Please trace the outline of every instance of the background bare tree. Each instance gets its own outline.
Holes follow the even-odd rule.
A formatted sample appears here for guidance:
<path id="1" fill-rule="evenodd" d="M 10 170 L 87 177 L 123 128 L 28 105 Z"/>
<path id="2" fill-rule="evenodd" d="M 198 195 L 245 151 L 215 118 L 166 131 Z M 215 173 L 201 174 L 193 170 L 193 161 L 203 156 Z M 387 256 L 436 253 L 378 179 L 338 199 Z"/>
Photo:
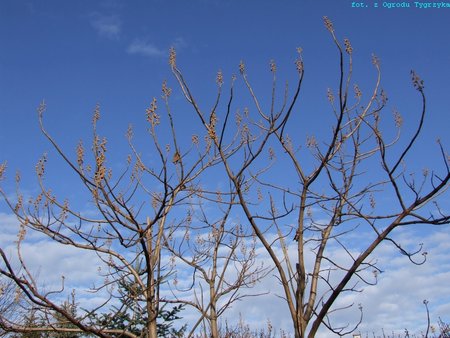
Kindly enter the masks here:
<path id="1" fill-rule="evenodd" d="M 18 317 L 21 317 L 20 311 L 18 311 L 20 308 L 20 295 L 16 293 L 16 285 L 10 280 L 5 278 L 1 278 L 0 281 L 0 336 L 3 336 L 7 334 L 7 328 L 10 322 L 14 322 L 18 320 Z"/>
<path id="2" fill-rule="evenodd" d="M 146 159 L 132 143 L 132 129 L 127 133 L 132 151 L 124 171 L 116 175 L 107 164 L 107 140 L 96 133 L 100 111 L 97 106 L 94 115 L 91 165 L 86 158 L 83 143 L 78 144 L 75 161 L 65 153 L 44 128 L 42 121 L 45 103 L 38 109 L 42 132 L 81 181 L 96 207 L 96 217 L 88 217 L 71 207 L 68 201 L 55 196 L 44 184 L 46 155 L 39 162 L 36 169 L 41 192 L 34 198 L 26 202 L 19 190 L 14 202 L 2 188 L 1 193 L 20 224 L 17 252 L 13 260 L 1 249 L 2 262 L 0 274 L 14 282 L 29 304 L 38 309 L 41 319 L 57 313 L 74 327 L 57 327 L 48 322 L 42 330 L 82 332 L 102 337 L 118 335 L 157 337 L 157 319 L 163 302 L 180 302 L 193 305 L 209 323 L 212 336 L 218 336 L 217 318 L 234 300 L 242 299 L 241 288 L 251 285 L 266 272 L 255 265 L 257 248 L 264 248 L 275 270 L 292 322 L 292 329 L 296 337 L 314 337 L 322 325 L 340 336 L 352 331 L 359 325 L 335 325 L 332 318 L 339 296 L 361 289 L 361 285 L 376 284 L 379 268 L 371 256 L 382 242 L 389 242 L 416 264 L 424 262 L 416 257 L 422 250 L 407 251 L 391 236 L 395 229 L 415 224 L 449 224 L 450 218 L 438 205 L 446 197 L 450 176 L 448 156 L 439 142 L 443 163 L 441 171 L 426 169 L 418 176 L 407 171 L 406 164 L 410 161 L 427 113 L 423 81 L 412 71 L 412 82 L 423 100 L 417 128 L 406 141 L 381 130 L 387 98 L 380 86 L 380 62 L 372 57 L 377 76 L 372 90 L 366 99 L 352 79 L 353 64 L 351 43 L 346 39 L 341 45 L 328 18 L 324 22 L 336 46 L 339 58 L 337 88 L 327 92 L 332 118 L 328 138 L 322 140 L 311 133 L 307 119 L 296 106 L 302 86 L 305 68 L 300 47 L 295 63 L 298 79 L 292 95 L 287 86 L 278 100 L 277 67 L 274 61 L 269 62 L 273 83 L 269 99 L 260 99 L 252 85 L 244 63 L 239 64 L 240 75 L 252 101 L 252 108 L 242 107 L 234 99 L 236 76 L 232 77 L 229 96 L 223 100 L 224 79 L 220 71 L 217 76 L 218 93 L 212 107 L 204 110 L 177 66 L 175 49 L 170 50 L 169 64 L 181 91 L 194 112 L 204 135 L 193 135 L 189 142 L 180 140 L 169 103 L 171 90 L 165 82 L 162 86 L 166 131 L 157 133 L 161 119 L 155 98 L 147 110 L 148 131 L 153 143 L 153 161 L 158 160 L 157 165 L 146 165 Z M 46 290 L 34 277 L 21 253 L 21 244 L 30 230 L 42 234 L 59 243 L 95 253 L 104 278 L 91 290 L 107 296 L 103 304 L 76 315 L 60 303 L 66 287 L 63 276 L 61 289 Z M 127 309 L 127 301 L 117 308 L 118 298 L 128 297 L 135 311 L 144 313 L 147 319 L 138 335 L 126 327 L 119 329 L 92 320 L 92 315 L 113 309 L 111 321 Z M 195 297 L 189 300 L 173 286 L 171 299 L 160 290 L 181 263 L 191 267 L 191 280 L 199 276 L 208 287 L 209 296 L 202 301 L 203 292 L 195 281 L 190 289 Z M 22 323 L 10 323 L 8 330 L 32 331 Z M 231 263 L 237 270 L 228 281 L 227 270 Z M 402 117 L 397 112 L 394 117 L 396 127 L 401 128 Z M 211 212 L 203 207 L 207 201 L 220 210 Z M 346 255 L 345 259 L 334 257 L 337 247 Z M 228 189 L 217 192 L 217 181 Z M 226 303 L 222 309 L 217 309 L 219 298 Z M 388 204 L 380 202 L 381 196 L 391 198 Z M 0 169 L 0 177 L 4 176 L 6 164 Z M 120 285 L 125 285 L 128 291 L 121 293 Z M 190 217 L 196 218 L 196 225 L 190 224 Z M 193 228 L 196 235 L 185 237 Z M 244 229 L 235 231 L 235 224 Z"/>
<path id="3" fill-rule="evenodd" d="M 232 210 L 236 207 L 236 194 L 232 191 L 201 191 L 196 203 L 190 203 L 190 209 L 185 219 L 168 235 L 167 248 L 173 254 L 178 267 L 177 271 L 182 270 L 183 281 L 182 285 L 178 284 L 181 276 L 174 279 L 173 286 L 173 294 L 174 302 L 179 302 L 191 306 L 202 314 L 197 322 L 193 324 L 189 335 L 195 334 L 198 325 L 203 324 L 203 336 L 219 337 L 219 326 L 218 319 L 234 302 L 257 294 L 249 294 L 243 291 L 253 286 L 268 274 L 269 269 L 262 264 L 257 262 L 256 247 L 256 237 L 250 232 L 246 234 L 247 228 L 235 220 L 230 219 L 233 214 Z"/>

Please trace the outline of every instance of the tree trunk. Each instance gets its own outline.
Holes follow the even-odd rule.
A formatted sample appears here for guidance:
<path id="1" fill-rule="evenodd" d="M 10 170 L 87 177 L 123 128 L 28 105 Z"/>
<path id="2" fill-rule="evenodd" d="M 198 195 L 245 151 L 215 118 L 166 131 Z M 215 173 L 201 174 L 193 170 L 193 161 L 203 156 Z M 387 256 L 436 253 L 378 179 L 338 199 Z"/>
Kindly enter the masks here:
<path id="1" fill-rule="evenodd" d="M 219 338 L 219 334 L 217 321 L 217 317 L 213 317 L 215 318 L 211 318 L 210 322 L 211 326 L 211 337 L 214 338 Z"/>
<path id="2" fill-rule="evenodd" d="M 210 316 L 209 314 L 210 320 L 210 326 L 211 326 L 210 330 L 211 330 L 210 334 L 211 338 L 219 338 L 219 334 L 217 321 L 216 302 L 216 298 L 214 284 L 211 280 L 210 283 Z"/>
<path id="3" fill-rule="evenodd" d="M 147 337 L 150 338 L 157 338 L 157 324 L 156 317 L 154 320 L 150 320 L 147 326 Z"/>

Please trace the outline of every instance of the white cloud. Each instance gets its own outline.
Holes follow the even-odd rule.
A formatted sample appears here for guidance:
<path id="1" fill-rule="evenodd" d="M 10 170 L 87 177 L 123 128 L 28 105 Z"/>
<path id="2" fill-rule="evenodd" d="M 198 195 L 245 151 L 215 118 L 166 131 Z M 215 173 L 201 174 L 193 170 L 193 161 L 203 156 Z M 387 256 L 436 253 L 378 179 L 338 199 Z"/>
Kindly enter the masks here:
<path id="1" fill-rule="evenodd" d="M 139 39 L 135 39 L 127 48 L 127 52 L 131 54 L 138 54 L 152 57 L 156 56 L 158 57 L 164 55 L 164 50 L 160 49 L 153 44 Z"/>
<path id="2" fill-rule="evenodd" d="M 163 56 L 167 54 L 167 51 L 164 50 L 159 48 L 155 45 L 147 41 L 140 39 L 136 39 L 131 42 L 126 51 L 130 54 L 136 54 L 151 57 L 159 57 Z"/>
<path id="3" fill-rule="evenodd" d="M 425 236 L 408 231 L 402 231 L 400 243 L 405 244 L 424 243 L 424 247 L 429 254 L 427 262 L 419 266 L 413 264 L 392 245 L 385 243 L 376 251 L 374 256 L 378 261 L 378 266 L 384 271 L 380 276 L 378 284 L 374 286 L 366 286 L 362 293 L 350 293 L 337 300 L 336 306 L 344 306 L 354 303 L 355 311 L 336 312 L 335 323 L 343 324 L 355 322 L 358 318 L 357 305 L 362 304 L 364 317 L 359 330 L 365 335 L 371 336 L 373 332 L 382 336 L 382 330 L 388 333 L 403 334 L 406 327 L 412 333 L 418 334 L 426 329 L 426 311 L 423 301 L 428 299 L 430 312 L 431 322 L 435 324 L 440 316 L 445 320 L 450 320 L 447 316 L 450 302 L 450 286 L 448 282 L 450 275 L 450 267 L 448 261 L 449 249 L 447 245 L 450 239 L 450 234 L 444 229 Z M 328 335 L 324 333 L 323 338 Z"/>
<path id="4" fill-rule="evenodd" d="M 351 292 L 340 296 L 335 304 L 335 308 L 353 305 L 350 309 L 338 311 L 331 316 L 332 323 L 345 326 L 352 327 L 358 322 L 359 316 L 358 304 L 363 305 L 363 321 L 358 330 L 365 335 L 372 336 L 372 331 L 378 336 L 382 336 L 382 329 L 387 333 L 403 334 L 406 327 L 410 333 L 420 334 L 426 330 L 426 312 L 423 301 L 428 299 L 429 305 L 431 322 L 435 327 L 440 316 L 444 321 L 449 322 L 448 312 L 450 308 L 450 264 L 448 260 L 450 252 L 450 235 L 447 230 L 443 229 L 426 235 L 405 231 L 401 237 L 411 244 L 424 243 L 424 249 L 429 252 L 426 264 L 418 266 L 413 264 L 393 246 L 389 244 L 383 244 L 374 254 L 373 258 L 377 259 L 378 265 L 384 272 L 380 275 L 378 284 L 374 286 L 364 286 L 360 283 L 361 293 Z M 225 315 L 231 323 L 236 323 L 240 313 L 244 315 L 245 321 L 253 328 L 263 328 L 268 318 L 276 330 L 283 329 L 290 333 L 292 325 L 286 303 L 281 299 L 283 292 L 276 277 L 270 276 L 249 292 L 265 291 L 270 290 L 271 294 L 236 303 Z M 348 255 L 334 248 L 329 253 L 337 262 L 341 263 L 348 260 Z M 322 338 L 333 336 L 326 328 L 322 328 L 315 337 Z M 266 262 L 271 262 L 265 253 L 261 253 L 260 258 Z"/>
<path id="5" fill-rule="evenodd" d="M 178 51 L 187 47 L 187 43 L 185 39 L 181 37 L 177 37 L 172 43 L 171 45 Z"/>
<path id="6" fill-rule="evenodd" d="M 402 231 L 399 237 L 402 244 L 413 247 L 419 243 L 424 243 L 424 248 L 428 253 L 428 261 L 419 267 L 413 264 L 392 245 L 387 243 L 379 247 L 374 254 L 380 268 L 385 271 L 380 276 L 377 286 L 366 286 L 362 293 L 347 293 L 337 300 L 336 307 L 354 304 L 352 309 L 335 312 L 331 321 L 336 324 L 355 324 L 359 317 L 358 304 L 363 305 L 364 319 L 359 329 L 364 335 L 374 332 L 378 335 L 382 335 L 382 329 L 390 335 L 393 331 L 401 335 L 406 327 L 414 334 L 426 329 L 426 313 L 423 300 L 429 300 L 431 321 L 435 324 L 440 316 L 446 322 L 450 321 L 448 314 L 450 310 L 450 263 L 448 259 L 450 252 L 450 232 L 443 227 L 424 235 L 410 231 Z M 69 285 L 75 287 L 82 303 L 100 303 L 103 298 L 99 295 L 90 295 L 82 292 L 90 287 L 94 282 L 99 280 L 97 268 L 100 263 L 90 252 L 83 252 L 39 238 L 30 232 L 28 238 L 34 240 L 23 244 L 23 253 L 33 272 L 36 272 L 38 279 L 50 288 L 60 286 L 62 273 Z M 286 303 L 282 298 L 283 293 L 274 272 L 254 288 L 241 292 L 252 294 L 270 291 L 270 294 L 248 298 L 233 304 L 222 319 L 229 318 L 229 325 L 235 325 L 239 319 L 239 314 L 244 314 L 243 319 L 253 328 L 265 328 L 268 318 L 276 330 L 283 329 L 289 332 L 292 325 Z M 13 252 L 13 241 L 16 240 L 17 226 L 14 216 L 0 212 L 0 223 L 1 227 L 0 246 L 9 252 Z M 187 308 L 181 314 L 183 322 L 191 323 L 199 316 L 195 310 Z M 349 258 L 334 247 L 330 252 L 339 262 L 344 262 Z M 267 265 L 271 261 L 263 250 L 257 249 L 260 255 L 256 265 L 262 261 Z M 179 281 L 184 286 L 193 282 L 180 271 L 177 277 L 186 279 Z M 323 328 L 315 337 L 330 337 L 330 333 Z"/>
<path id="7" fill-rule="evenodd" d="M 122 28 L 122 23 L 119 17 L 115 15 L 104 15 L 97 13 L 93 13 L 91 16 L 90 22 L 92 26 L 97 32 L 100 36 L 105 37 L 109 39 L 119 39 Z"/>
<path id="8" fill-rule="evenodd" d="M 1 233 L 0 240 L 0 247 L 3 248 L 10 243 L 12 243 L 17 239 L 18 229 L 18 225 L 19 223 L 14 215 L 0 212 L 0 229 Z"/>

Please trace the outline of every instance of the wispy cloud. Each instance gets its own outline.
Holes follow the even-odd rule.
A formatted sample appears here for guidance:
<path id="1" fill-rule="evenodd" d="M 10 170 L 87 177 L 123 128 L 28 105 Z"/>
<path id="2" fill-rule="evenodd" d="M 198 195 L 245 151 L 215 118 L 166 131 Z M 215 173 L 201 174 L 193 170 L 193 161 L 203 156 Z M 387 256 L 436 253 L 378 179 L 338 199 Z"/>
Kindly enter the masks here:
<path id="1" fill-rule="evenodd" d="M 167 51 L 160 48 L 155 45 L 154 44 L 144 40 L 140 39 L 136 39 L 131 42 L 127 49 L 128 54 L 135 54 L 152 57 L 159 57 L 163 56 L 167 54 Z"/>
<path id="2" fill-rule="evenodd" d="M 122 23 L 119 17 L 115 15 L 105 15 L 97 13 L 93 13 L 90 17 L 90 22 L 92 26 L 97 32 L 101 36 L 110 39 L 119 39 L 122 28 Z"/>
<path id="3" fill-rule="evenodd" d="M 135 54 L 144 56 L 149 57 L 160 57 L 168 55 L 169 48 L 173 47 L 179 52 L 183 49 L 187 48 L 188 45 L 185 39 L 181 37 L 176 37 L 170 44 L 163 48 L 151 42 L 146 38 L 137 38 L 132 41 L 128 46 L 126 50 L 128 54 Z"/>
<path id="4" fill-rule="evenodd" d="M 185 39 L 181 37 L 177 37 L 172 43 L 172 46 L 178 51 L 187 47 L 187 43 Z"/>

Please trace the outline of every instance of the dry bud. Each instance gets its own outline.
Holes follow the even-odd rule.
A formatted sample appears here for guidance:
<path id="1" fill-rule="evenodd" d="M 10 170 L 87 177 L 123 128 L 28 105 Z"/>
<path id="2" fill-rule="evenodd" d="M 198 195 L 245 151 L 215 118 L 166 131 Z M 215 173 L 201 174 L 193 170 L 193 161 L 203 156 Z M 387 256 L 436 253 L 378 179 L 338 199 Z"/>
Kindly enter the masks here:
<path id="1" fill-rule="evenodd" d="M 189 228 L 187 228 L 184 235 L 184 239 L 186 240 L 190 240 L 190 232 Z"/>
<path id="2" fill-rule="evenodd" d="M 21 179 L 21 176 L 19 171 L 17 169 L 16 173 L 15 178 L 16 183 L 19 183 Z"/>
<path id="3" fill-rule="evenodd" d="M 283 140 L 283 144 L 288 152 L 292 152 L 293 150 L 293 145 L 292 140 L 289 135 L 286 135 L 285 139 Z"/>
<path id="4" fill-rule="evenodd" d="M 247 252 L 247 247 L 245 243 L 243 242 L 241 242 L 240 249 L 241 254 L 244 256 L 246 256 Z"/>
<path id="5" fill-rule="evenodd" d="M 239 126 L 241 124 L 242 120 L 242 116 L 238 110 L 235 115 L 235 121 L 237 126 Z"/>
<path id="6" fill-rule="evenodd" d="M 172 161 L 173 164 L 177 164 L 181 161 L 181 157 L 178 151 L 177 150 L 174 154 Z"/>
<path id="7" fill-rule="evenodd" d="M 168 99 L 170 97 L 172 90 L 171 88 L 167 86 L 167 82 L 168 81 L 164 80 L 162 86 L 162 90 L 163 96 L 162 94 L 163 99 Z"/>
<path id="8" fill-rule="evenodd" d="M 45 153 L 39 160 L 37 164 L 36 165 L 35 169 L 38 176 L 40 178 L 44 175 L 45 171 L 45 164 L 47 161 L 47 154 Z"/>
<path id="9" fill-rule="evenodd" d="M 14 300 L 15 303 L 18 303 L 20 300 L 22 296 L 22 291 L 18 286 L 15 291 Z"/>
<path id="10" fill-rule="evenodd" d="M 245 144 L 248 142 L 250 134 L 250 130 L 247 124 L 243 124 L 241 131 L 241 142 Z"/>
<path id="11" fill-rule="evenodd" d="M 35 209 L 37 210 L 39 207 L 42 201 L 43 197 L 43 193 L 39 193 L 36 198 L 33 204 L 34 204 Z"/>
<path id="12" fill-rule="evenodd" d="M 20 242 L 24 240 L 26 233 L 26 227 L 22 224 L 20 224 L 20 226 L 19 231 L 17 236 L 18 238 L 18 242 Z"/>
<path id="13" fill-rule="evenodd" d="M 186 217 L 186 224 L 189 225 L 192 223 L 192 214 L 190 210 L 188 210 Z"/>
<path id="14" fill-rule="evenodd" d="M 298 55 L 297 59 L 295 61 L 296 68 L 298 73 L 302 73 L 304 68 L 303 66 L 302 53 L 302 49 L 301 47 L 297 47 L 297 51 Z"/>
<path id="15" fill-rule="evenodd" d="M 103 137 L 102 142 L 101 141 L 100 146 L 101 150 L 103 153 L 107 151 L 106 145 L 107 143 L 107 141 L 106 137 Z"/>
<path id="16" fill-rule="evenodd" d="M 208 128 L 208 132 L 211 139 L 214 140 L 216 137 L 216 132 L 217 116 L 215 112 L 216 111 L 212 111 L 210 117 L 209 125 Z"/>
<path id="17" fill-rule="evenodd" d="M 0 179 L 1 181 L 4 177 L 4 174 L 6 170 L 7 166 L 7 162 L 2 162 L 4 163 L 0 164 Z"/>
<path id="18" fill-rule="evenodd" d="M 18 213 L 19 210 L 22 209 L 23 205 L 23 196 L 21 195 L 19 195 L 17 199 L 17 202 L 14 208 L 14 212 L 17 213 Z"/>
<path id="19" fill-rule="evenodd" d="M 191 140 L 193 144 L 197 146 L 199 143 L 199 139 L 198 135 L 192 135 Z"/>
<path id="20" fill-rule="evenodd" d="M 299 60 L 295 60 L 297 61 L 295 62 L 297 71 L 300 73 L 303 71 L 303 61 Z"/>
<path id="21" fill-rule="evenodd" d="M 371 208 L 374 209 L 376 206 L 376 202 L 374 197 L 373 194 L 370 194 L 369 199 Z"/>
<path id="22" fill-rule="evenodd" d="M 210 115 L 210 126 L 211 128 L 215 128 L 217 124 L 217 116 L 215 112 L 216 111 L 212 111 Z"/>
<path id="23" fill-rule="evenodd" d="M 275 61 L 272 59 L 270 62 L 270 70 L 273 74 L 274 73 L 277 71 L 277 67 Z"/>
<path id="24" fill-rule="evenodd" d="M 345 47 L 346 52 L 350 55 L 352 54 L 353 49 L 351 45 L 349 40 L 346 38 L 345 37 L 344 42 L 346 49 Z"/>
<path id="25" fill-rule="evenodd" d="M 44 100 L 39 104 L 39 105 L 37 109 L 39 117 L 42 118 L 42 116 L 44 112 L 46 109 L 46 104 Z"/>
<path id="26" fill-rule="evenodd" d="M 382 88 L 381 93 L 381 97 L 383 106 L 384 105 L 387 103 L 388 98 L 386 93 Z"/>
<path id="27" fill-rule="evenodd" d="M 216 83 L 217 83 L 219 87 L 221 87 L 223 83 L 223 74 L 221 70 L 220 69 L 217 73 L 216 79 Z"/>
<path id="28" fill-rule="evenodd" d="M 417 91 L 422 91 L 424 88 L 424 83 L 422 79 L 414 72 L 416 71 L 411 70 L 412 81 L 415 89 L 419 90 Z"/>
<path id="29" fill-rule="evenodd" d="M 378 278 L 379 272 L 379 271 L 375 269 L 372 271 L 374 278 Z"/>
<path id="30" fill-rule="evenodd" d="M 156 112 L 157 108 L 157 102 L 156 98 L 153 98 L 152 103 L 151 101 L 150 107 L 146 109 L 146 111 L 147 121 L 151 123 L 152 127 L 158 126 L 160 122 L 160 118 L 159 116 Z"/>
<path id="31" fill-rule="evenodd" d="M 241 60 L 239 64 L 239 70 L 242 75 L 245 73 L 245 65 L 242 60 Z"/>
<path id="32" fill-rule="evenodd" d="M 373 117 L 374 115 L 375 127 L 378 128 L 378 124 L 380 121 L 380 116 L 379 112 L 374 112 Z"/>
<path id="33" fill-rule="evenodd" d="M 362 93 L 358 85 L 356 83 L 354 86 L 355 97 L 358 98 L 360 98 L 362 95 Z"/>
<path id="34" fill-rule="evenodd" d="M 173 68 L 177 67 L 176 66 L 176 52 L 174 47 L 171 47 L 169 51 L 169 65 Z"/>
<path id="35" fill-rule="evenodd" d="M 271 160 L 275 159 L 276 156 L 275 153 L 274 149 L 271 147 L 269 147 L 269 159 Z"/>
<path id="36" fill-rule="evenodd" d="M 278 212 L 275 201 L 274 200 L 272 196 L 270 194 L 270 211 L 271 213 L 274 217 L 277 216 Z"/>
<path id="37" fill-rule="evenodd" d="M 309 137 L 308 135 L 306 144 L 308 148 L 312 148 L 317 146 L 317 142 L 314 135 L 310 136 Z"/>
<path id="38" fill-rule="evenodd" d="M 93 121 L 94 126 L 100 118 L 100 106 L 101 105 L 97 104 L 94 110 Z"/>
<path id="39" fill-rule="evenodd" d="M 372 54 L 372 64 L 376 66 L 377 67 L 381 66 L 380 65 L 380 62 L 378 57 L 374 54 Z"/>
<path id="40" fill-rule="evenodd" d="M 329 87 L 327 90 L 327 97 L 329 102 L 332 103 L 334 102 L 334 96 L 332 91 Z"/>
<path id="41" fill-rule="evenodd" d="M 77 160 L 78 166 L 81 168 L 83 166 L 84 160 L 84 149 L 82 141 L 80 140 L 76 150 Z"/>
<path id="42" fill-rule="evenodd" d="M 394 110 L 393 115 L 394 115 L 394 119 L 396 127 L 399 128 L 402 126 L 403 121 L 402 117 L 398 111 L 396 110 Z"/>
<path id="43" fill-rule="evenodd" d="M 262 201 L 263 199 L 263 195 L 260 188 L 258 186 L 257 193 L 257 197 L 258 201 Z"/>
<path id="44" fill-rule="evenodd" d="M 329 32 L 334 32 L 334 28 L 332 23 L 330 19 L 326 16 L 323 17 L 324 23 L 324 24 L 326 28 Z"/>
<path id="45" fill-rule="evenodd" d="M 206 147 L 209 148 L 212 144 L 212 140 L 209 134 L 210 133 L 207 134 L 204 136 L 204 140 L 206 144 Z"/>
<path id="46" fill-rule="evenodd" d="M 126 136 L 129 141 L 131 141 L 131 140 L 133 137 L 133 129 L 132 124 L 129 124 L 127 129 Z"/>
<path id="47" fill-rule="evenodd" d="M 106 173 L 106 169 L 103 165 L 99 165 L 94 175 L 94 183 L 98 186 L 99 186 L 101 182 L 105 177 Z"/>

